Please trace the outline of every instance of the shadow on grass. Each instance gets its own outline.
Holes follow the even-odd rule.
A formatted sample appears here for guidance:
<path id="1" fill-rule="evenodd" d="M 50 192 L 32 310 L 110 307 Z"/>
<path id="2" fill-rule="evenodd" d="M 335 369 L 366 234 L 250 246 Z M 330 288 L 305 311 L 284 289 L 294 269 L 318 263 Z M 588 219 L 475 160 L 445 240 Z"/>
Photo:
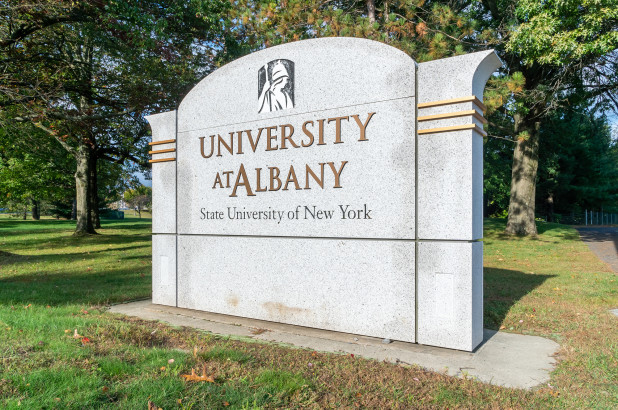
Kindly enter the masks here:
<path id="1" fill-rule="evenodd" d="M 85 249 L 90 246 L 107 246 L 109 250 L 118 250 L 109 246 L 115 247 L 119 245 L 132 244 L 136 242 L 150 242 L 151 238 L 150 234 L 137 233 L 113 234 L 108 234 L 78 237 L 69 234 L 60 236 L 56 235 L 52 236 L 32 236 L 20 241 L 12 241 L 11 246 L 12 252 L 18 254 L 24 250 L 36 250 L 46 248 L 50 245 L 52 248 L 61 247 L 76 247 L 76 249 Z M 87 253 L 87 251 L 82 252 L 74 252 L 82 255 Z M 120 247 L 123 249 L 129 249 L 125 247 Z M 89 251 L 92 253 L 97 251 Z M 143 246 L 150 246 L 144 244 Z"/>
<path id="2" fill-rule="evenodd" d="M 535 240 L 551 240 L 554 238 L 558 238 L 573 241 L 578 241 L 580 238 L 576 230 L 570 226 L 556 223 L 537 221 L 537 232 L 539 236 L 535 237 L 526 237 L 526 239 Z M 484 235 L 486 239 L 498 239 L 502 240 L 517 239 L 518 237 L 513 235 L 509 235 L 504 232 L 506 225 L 506 218 L 484 218 Z"/>
<path id="3" fill-rule="evenodd" d="M 484 327 L 497 330 L 499 329 L 511 307 L 517 303 L 520 299 L 531 292 L 536 288 L 540 286 L 548 279 L 557 275 L 526 274 L 519 271 L 486 267 L 484 270 Z"/>
<path id="4" fill-rule="evenodd" d="M 152 224 L 151 219 L 127 218 L 121 220 L 114 220 L 102 221 L 102 227 L 101 231 L 105 231 L 107 229 L 124 229 L 122 230 L 130 229 L 143 229 Z"/>
<path id="5" fill-rule="evenodd" d="M 22 263 L 40 263 L 38 262 L 68 264 L 86 259 L 97 259 L 99 255 L 109 253 L 109 251 L 120 251 L 124 252 L 137 249 L 144 249 L 146 245 L 135 245 L 116 248 L 108 248 L 97 250 L 91 250 L 83 252 L 64 253 L 56 254 L 25 255 L 0 251 L 0 266 L 8 268 L 11 265 Z M 145 259 L 150 260 L 150 257 L 137 256 L 135 255 L 126 256 L 118 252 L 118 261 L 133 259 Z M 126 241 L 130 243 L 134 241 Z M 144 241 L 148 240 L 147 237 Z"/>
<path id="6" fill-rule="evenodd" d="M 26 233 L 30 235 L 54 233 L 58 233 L 58 231 L 65 230 L 71 233 L 75 228 L 75 221 L 67 220 L 61 220 L 43 219 L 38 221 L 30 220 L 6 219 L 0 219 L 0 237 L 5 236 L 10 236 L 23 235 Z M 102 227 L 96 230 L 98 233 L 103 234 L 110 230 L 141 230 L 148 229 L 151 224 L 151 219 L 146 219 L 128 218 L 123 220 L 114 220 L 102 221 Z"/>
<path id="7" fill-rule="evenodd" d="M 54 306 L 58 306 L 74 304 L 85 304 L 96 305 L 149 297 L 151 289 L 150 267 L 146 266 L 142 269 L 108 269 L 103 272 L 93 272 L 75 273 L 65 272 L 49 274 L 26 274 L 0 280 L 0 305 L 21 307 L 22 305 L 35 304 Z"/>

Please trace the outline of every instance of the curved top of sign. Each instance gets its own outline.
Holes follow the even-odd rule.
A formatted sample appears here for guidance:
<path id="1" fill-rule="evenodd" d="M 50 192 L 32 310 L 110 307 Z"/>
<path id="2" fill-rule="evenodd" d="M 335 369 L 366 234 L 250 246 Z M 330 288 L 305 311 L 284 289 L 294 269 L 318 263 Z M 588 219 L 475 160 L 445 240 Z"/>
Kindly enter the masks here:
<path id="1" fill-rule="evenodd" d="M 356 38 L 320 38 L 289 43 L 261 50 L 236 60 L 218 69 L 198 83 L 181 102 L 178 111 L 178 133 L 259 120 L 298 115 L 311 112 L 357 105 L 380 101 L 413 97 L 415 93 L 415 61 L 403 52 L 391 46 L 375 41 Z"/>

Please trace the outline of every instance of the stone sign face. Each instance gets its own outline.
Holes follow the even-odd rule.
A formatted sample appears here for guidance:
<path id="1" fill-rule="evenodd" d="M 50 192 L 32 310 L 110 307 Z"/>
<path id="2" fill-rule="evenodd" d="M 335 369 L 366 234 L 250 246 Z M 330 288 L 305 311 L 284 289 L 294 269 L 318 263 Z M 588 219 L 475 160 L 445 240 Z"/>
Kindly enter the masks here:
<path id="1" fill-rule="evenodd" d="M 204 78 L 183 100 L 177 110 L 148 117 L 153 130 L 153 303 L 464 350 L 473 350 L 482 340 L 482 234 L 482 90 L 499 61 L 492 51 L 472 54 L 418 65 L 407 55 L 387 45 L 349 37 L 300 41 L 263 50 L 230 63 Z"/>

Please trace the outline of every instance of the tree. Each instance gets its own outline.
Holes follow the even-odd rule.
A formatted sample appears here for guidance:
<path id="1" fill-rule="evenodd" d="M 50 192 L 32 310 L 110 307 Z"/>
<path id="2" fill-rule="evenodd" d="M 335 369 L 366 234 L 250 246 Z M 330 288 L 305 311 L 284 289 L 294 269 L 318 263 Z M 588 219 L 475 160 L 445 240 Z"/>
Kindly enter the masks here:
<path id="1" fill-rule="evenodd" d="M 76 234 L 95 233 L 93 221 L 96 186 L 96 160 L 102 158 L 122 163 L 126 160 L 142 161 L 136 153 L 143 149 L 146 132 L 127 134 L 113 127 L 119 121 L 145 127 L 141 113 L 173 108 L 188 87 L 214 68 L 214 63 L 223 46 L 221 36 L 221 14 L 229 4 L 223 0 L 186 2 L 180 0 L 103 2 L 95 0 L 82 2 L 46 1 L 27 2 L 9 1 L 0 3 L 0 59 L 3 69 L 0 79 L 0 106 L 15 111 L 14 120 L 31 123 L 50 135 L 76 159 L 75 178 L 77 209 Z"/>
<path id="2" fill-rule="evenodd" d="M 466 5 L 462 3 L 418 0 L 365 1 L 353 0 L 283 0 L 279 1 L 257 0 L 234 0 L 230 13 L 230 18 L 235 24 L 234 33 L 243 39 L 244 48 L 236 53 L 244 53 L 264 47 L 310 38 L 336 36 L 361 37 L 383 42 L 400 49 L 420 62 L 464 53 L 466 51 L 463 39 L 474 34 L 474 28 L 461 12 Z"/>
<path id="3" fill-rule="evenodd" d="M 616 51 L 618 44 L 618 8 L 613 0 L 584 0 L 580 2 L 552 0 L 540 2 L 535 0 L 483 0 L 474 3 L 468 12 L 477 23 L 477 29 L 487 46 L 494 46 L 506 65 L 503 78 L 494 82 L 504 85 L 494 89 L 488 105 L 499 106 L 502 113 L 513 118 L 509 127 L 500 132 L 504 135 L 508 135 L 515 141 L 511 180 L 511 188 L 506 232 L 510 234 L 527 235 L 536 235 L 535 213 L 536 183 L 539 164 L 540 131 L 544 120 L 562 105 L 594 98 L 606 108 L 618 109 L 615 93 L 618 89 Z"/>
<path id="4" fill-rule="evenodd" d="M 141 219 L 141 211 L 145 209 L 149 208 L 152 202 L 152 189 L 148 187 L 142 185 L 134 189 L 127 190 L 124 194 L 124 199 L 130 207 L 134 208 L 138 213 L 138 214 Z"/>
<path id="5" fill-rule="evenodd" d="M 562 218 L 561 215 L 580 214 L 586 209 L 615 209 L 618 199 L 618 168 L 617 141 L 612 138 L 607 118 L 597 110 L 590 108 L 590 102 L 582 101 L 580 105 L 560 107 L 541 121 L 539 132 L 539 159 L 536 188 L 536 213 L 549 221 L 566 222 L 569 217 Z M 509 188 L 511 179 L 510 164 L 513 155 L 514 141 L 507 138 L 494 136 L 487 139 L 485 146 L 485 172 L 484 197 L 486 202 L 485 216 L 507 215 L 509 203 Z M 508 117 L 495 112 L 489 118 L 496 123 L 493 128 L 506 126 L 499 121 L 507 121 Z"/>
<path id="6" fill-rule="evenodd" d="M 585 106 L 575 106 L 555 112 L 545 121 L 541 129 L 538 182 L 537 208 L 545 213 L 549 221 L 555 220 L 554 214 L 577 212 L 584 209 L 615 208 L 618 198 L 618 156 L 616 156 L 616 141 L 611 140 L 611 131 L 606 118 Z"/>
<path id="7" fill-rule="evenodd" d="M 32 219 L 39 219 L 40 213 L 40 205 L 42 201 L 63 201 L 74 196 L 74 186 L 71 182 L 71 177 L 74 161 L 54 140 L 30 124 L 15 124 L 0 129 L 0 205 L 15 209 L 24 210 L 24 219 L 28 208 L 32 208 Z"/>

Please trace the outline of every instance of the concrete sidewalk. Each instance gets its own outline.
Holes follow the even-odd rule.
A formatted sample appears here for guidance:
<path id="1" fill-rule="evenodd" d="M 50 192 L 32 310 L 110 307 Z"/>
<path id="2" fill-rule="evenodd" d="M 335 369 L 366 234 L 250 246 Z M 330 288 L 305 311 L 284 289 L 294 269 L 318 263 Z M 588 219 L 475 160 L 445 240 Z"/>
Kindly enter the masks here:
<path id="1" fill-rule="evenodd" d="M 541 337 L 521 335 L 485 330 L 483 344 L 473 353 L 452 350 L 402 342 L 383 343 L 381 339 L 244 318 L 152 304 L 151 301 L 140 301 L 112 306 L 109 311 L 148 320 L 159 320 L 175 326 L 187 326 L 221 335 L 285 344 L 325 352 L 352 354 L 372 359 L 419 366 L 432 371 L 443 372 L 453 376 L 471 376 L 480 381 L 502 386 L 520 388 L 531 388 L 549 381 L 549 375 L 556 363 L 553 356 L 560 346 L 556 343 Z"/>

